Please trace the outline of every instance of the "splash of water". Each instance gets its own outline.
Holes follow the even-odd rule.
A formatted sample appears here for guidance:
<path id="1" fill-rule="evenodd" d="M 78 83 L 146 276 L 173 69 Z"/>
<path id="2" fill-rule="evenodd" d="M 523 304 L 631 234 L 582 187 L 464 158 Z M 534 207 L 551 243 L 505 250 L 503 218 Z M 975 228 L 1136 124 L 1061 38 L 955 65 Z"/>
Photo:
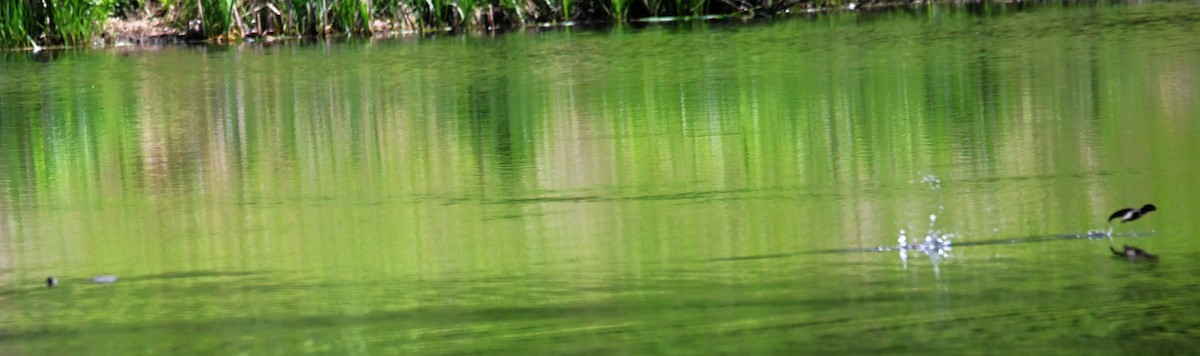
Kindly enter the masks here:
<path id="1" fill-rule="evenodd" d="M 921 183 L 928 185 L 932 189 L 940 189 L 942 181 L 936 176 L 932 174 L 922 176 Z"/>
<path id="2" fill-rule="evenodd" d="M 910 238 L 907 230 L 901 228 L 897 240 L 898 244 L 895 248 L 898 252 L 904 267 L 907 268 L 908 252 L 919 252 L 929 257 L 937 274 L 938 270 L 938 264 L 942 258 L 952 257 L 950 254 L 952 242 L 956 235 L 937 228 L 937 214 L 943 212 L 945 207 L 939 205 L 936 212 L 929 215 L 929 224 L 927 232 L 923 236 Z M 932 190 L 939 190 L 942 183 L 941 179 L 931 173 L 921 177 L 920 182 L 926 185 Z"/>
<path id="3" fill-rule="evenodd" d="M 949 253 L 952 249 L 952 239 L 957 236 L 952 233 L 945 232 L 941 230 L 931 230 L 923 237 L 910 242 L 906 230 L 901 228 L 898 239 L 898 249 L 901 251 L 918 251 L 930 256 L 949 257 Z"/>
<path id="4" fill-rule="evenodd" d="M 929 218 L 930 222 L 929 229 L 923 237 L 914 238 L 911 242 L 907 230 L 901 229 L 897 240 L 898 244 L 897 249 L 905 269 L 907 266 L 908 252 L 919 252 L 930 258 L 934 263 L 935 270 L 937 268 L 937 264 L 942 258 L 953 257 L 950 253 L 952 249 L 952 241 L 957 235 L 953 233 L 946 232 L 936 227 L 937 215 L 932 213 Z"/>

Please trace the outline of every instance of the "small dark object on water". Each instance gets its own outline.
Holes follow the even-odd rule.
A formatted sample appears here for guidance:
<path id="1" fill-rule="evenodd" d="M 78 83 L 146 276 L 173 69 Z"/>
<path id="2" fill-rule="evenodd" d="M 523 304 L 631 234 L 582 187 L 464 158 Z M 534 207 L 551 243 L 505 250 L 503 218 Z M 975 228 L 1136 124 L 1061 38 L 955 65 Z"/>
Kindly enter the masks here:
<path id="1" fill-rule="evenodd" d="M 102 275 L 89 278 L 92 282 L 100 284 L 108 284 L 115 283 L 119 277 L 111 275 Z M 46 283 L 48 288 L 53 288 L 57 286 L 58 282 L 57 278 L 51 276 L 46 279 Z"/>
<path id="2" fill-rule="evenodd" d="M 1114 255 L 1124 257 L 1131 260 L 1145 259 L 1148 260 L 1157 260 L 1157 256 L 1149 253 L 1146 251 L 1135 246 L 1123 245 L 1123 251 L 1119 251 L 1110 246 L 1110 249 Z"/>
<path id="3" fill-rule="evenodd" d="M 203 20 L 195 19 L 188 22 L 186 30 L 181 36 L 184 41 L 191 42 L 198 42 L 203 41 L 207 37 L 205 33 Z"/>
<path id="4" fill-rule="evenodd" d="M 1110 222 L 1115 219 L 1120 218 L 1122 223 L 1135 220 L 1148 213 L 1156 210 L 1155 206 L 1151 204 L 1147 204 L 1139 209 L 1129 208 L 1124 208 L 1113 213 L 1108 220 Z"/>

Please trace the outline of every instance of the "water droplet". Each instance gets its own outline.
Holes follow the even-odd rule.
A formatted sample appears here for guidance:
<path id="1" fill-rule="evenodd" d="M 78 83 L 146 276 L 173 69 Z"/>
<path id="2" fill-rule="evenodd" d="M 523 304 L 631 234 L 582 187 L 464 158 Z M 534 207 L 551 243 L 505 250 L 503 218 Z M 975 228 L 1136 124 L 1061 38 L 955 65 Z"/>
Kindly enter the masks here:
<path id="1" fill-rule="evenodd" d="M 941 180 L 937 177 L 931 174 L 930 175 L 926 175 L 921 178 L 921 182 L 927 185 L 932 189 L 940 189 Z"/>

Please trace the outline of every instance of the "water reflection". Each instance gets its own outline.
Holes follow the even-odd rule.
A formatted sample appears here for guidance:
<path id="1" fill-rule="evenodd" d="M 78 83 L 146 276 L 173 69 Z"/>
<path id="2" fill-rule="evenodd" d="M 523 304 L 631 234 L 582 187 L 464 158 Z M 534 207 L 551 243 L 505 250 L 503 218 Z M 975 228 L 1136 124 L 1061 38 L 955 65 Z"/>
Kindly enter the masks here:
<path id="1" fill-rule="evenodd" d="M 697 339 L 763 346 L 762 354 L 811 343 L 840 353 L 895 352 L 928 335 L 973 354 L 978 335 L 1059 345 L 1087 328 L 1104 339 L 1115 332 L 1089 308 L 1124 298 L 1141 298 L 1108 283 L 1113 276 L 1153 282 L 1126 285 L 1194 288 L 1194 264 L 1178 261 L 1143 276 L 1085 244 L 1103 236 L 1087 231 L 1118 202 L 1151 200 L 1169 207 L 1152 227 L 1172 232 L 1146 242 L 1172 262 L 1194 251 L 1195 224 L 1175 213 L 1197 210 L 1194 113 L 1197 99 L 1189 90 L 1200 54 L 1188 21 L 1166 21 L 1152 34 L 1119 27 L 1143 16 L 1190 19 L 1195 9 L 1176 4 L 1164 7 L 1070 8 L 993 17 L 946 10 L 883 16 L 830 15 L 753 27 L 621 30 L 612 34 L 566 31 L 527 36 L 211 49 L 168 49 L 146 53 L 71 52 L 45 64 L 6 55 L 0 77 L 0 278 L 17 289 L 0 290 L 0 352 L 91 341 L 109 329 L 134 341 L 160 339 L 209 353 L 341 351 L 487 353 L 534 349 L 554 352 L 655 353 L 654 342 L 694 345 Z M 123 281 L 103 289 L 83 286 L 48 295 L 40 281 L 51 273 L 70 277 L 114 272 Z M 829 345 L 825 339 L 880 334 L 877 344 Z M 194 330 L 201 342 L 148 333 L 174 328 Z M 936 274 L 907 269 L 925 254 Z M 1160 287 L 1181 306 L 1194 295 Z M 677 353 L 748 351 L 680 348 Z M 1129 325 L 1161 326 L 1155 321 L 1121 319 Z M 941 265 L 953 242 L 955 263 Z M 1080 306 L 1081 296 L 1106 302 Z"/>

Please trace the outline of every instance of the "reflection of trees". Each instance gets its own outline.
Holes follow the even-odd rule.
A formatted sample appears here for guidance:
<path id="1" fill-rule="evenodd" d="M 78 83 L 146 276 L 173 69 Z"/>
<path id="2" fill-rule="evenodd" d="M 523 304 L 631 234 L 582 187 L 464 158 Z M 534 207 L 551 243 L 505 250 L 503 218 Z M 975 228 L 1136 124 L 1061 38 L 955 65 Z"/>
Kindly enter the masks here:
<path id="1" fill-rule="evenodd" d="M 472 155 L 477 159 L 477 176 L 483 189 L 481 198 L 486 198 L 490 194 L 488 187 L 494 185 L 500 196 L 512 196 L 519 183 L 518 169 L 527 166 L 516 162 L 521 159 L 520 152 L 514 152 L 512 113 L 509 104 L 509 82 L 502 76 L 495 78 L 479 78 L 468 83 L 463 107 L 466 112 L 466 117 L 470 131 L 462 133 L 471 144 Z M 488 182 L 490 169 L 495 169 L 499 179 L 495 182 Z"/>
<path id="2" fill-rule="evenodd" d="M 1186 61 L 1158 62 L 1144 53 L 1107 47 L 1102 37 L 1013 37 L 1029 24 L 1021 17 L 978 25 L 976 20 L 951 13 L 934 32 L 905 17 L 860 23 L 830 17 L 751 30 L 725 33 L 650 30 L 596 37 L 507 38 L 500 44 L 478 39 L 377 46 L 355 44 L 200 52 L 174 50 L 120 57 L 95 52 L 42 65 L 44 76 L 5 102 L 0 120 L 3 204 L 22 199 L 102 200 L 104 195 L 184 195 L 199 193 L 238 202 L 296 199 L 420 200 L 493 202 L 532 201 L 521 208 L 555 206 L 548 199 L 635 201 L 649 197 L 702 196 L 714 200 L 781 194 L 796 198 L 827 195 L 819 203 L 788 206 L 822 211 L 825 215 L 792 217 L 798 225 L 837 225 L 843 236 L 891 236 L 899 220 L 921 225 L 937 205 L 951 205 L 964 229 L 982 229 L 984 210 L 1024 194 L 1056 197 L 1008 217 L 1012 220 L 1046 211 L 1067 212 L 1080 201 L 1093 201 L 1097 212 L 1111 207 L 1097 173 L 1120 163 L 1137 168 L 1153 146 L 1138 142 L 1111 153 L 1111 140 L 1188 132 L 1129 124 L 1145 108 L 1160 108 L 1181 122 L 1194 105 Z M 916 202 L 884 194 L 912 196 L 903 186 L 927 173 L 938 174 L 954 192 Z M 595 219 L 596 229 L 620 229 L 604 223 L 623 213 L 611 205 L 597 204 L 572 212 L 578 220 Z M 713 217 L 733 234 L 753 235 L 787 214 L 776 212 L 749 223 Z M 1126 63 L 1152 63 L 1170 75 L 1144 77 L 1127 69 Z M 1029 226 L 1033 232 L 1072 230 L 1065 226 Z M 1085 187 L 1073 188 L 1071 174 L 1090 177 Z M 1154 94 L 1139 94 L 1117 88 L 1155 88 Z M 1133 102 L 1143 107 L 1112 107 L 1113 102 Z"/>

